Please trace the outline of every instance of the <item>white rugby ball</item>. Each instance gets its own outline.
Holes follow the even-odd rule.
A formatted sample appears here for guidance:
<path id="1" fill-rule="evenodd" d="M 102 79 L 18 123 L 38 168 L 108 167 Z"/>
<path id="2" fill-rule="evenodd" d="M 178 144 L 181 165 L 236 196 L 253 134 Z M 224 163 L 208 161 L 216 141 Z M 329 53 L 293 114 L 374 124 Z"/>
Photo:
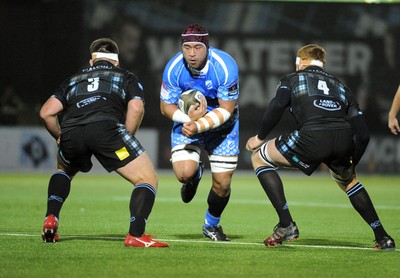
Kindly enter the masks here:
<path id="1" fill-rule="evenodd" d="M 205 100 L 205 96 L 199 91 L 195 89 L 191 89 L 182 93 L 178 101 L 178 106 L 181 111 L 186 114 L 188 114 L 189 109 L 194 105 L 201 102 L 201 98 L 204 98 Z"/>

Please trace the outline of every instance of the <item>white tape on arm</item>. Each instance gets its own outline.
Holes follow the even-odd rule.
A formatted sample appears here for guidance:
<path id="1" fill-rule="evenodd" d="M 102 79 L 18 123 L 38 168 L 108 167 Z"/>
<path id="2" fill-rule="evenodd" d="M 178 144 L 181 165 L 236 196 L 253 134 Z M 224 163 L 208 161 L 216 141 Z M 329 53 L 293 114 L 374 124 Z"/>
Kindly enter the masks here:
<path id="1" fill-rule="evenodd" d="M 189 116 L 185 114 L 181 111 L 179 109 L 175 111 L 172 117 L 172 120 L 176 122 L 185 123 L 189 122 L 191 121 Z"/>
<path id="2" fill-rule="evenodd" d="M 231 115 L 226 109 L 222 108 L 216 108 L 208 113 L 203 117 L 196 121 L 195 122 L 199 133 L 212 129 L 219 127 L 229 119 Z"/>

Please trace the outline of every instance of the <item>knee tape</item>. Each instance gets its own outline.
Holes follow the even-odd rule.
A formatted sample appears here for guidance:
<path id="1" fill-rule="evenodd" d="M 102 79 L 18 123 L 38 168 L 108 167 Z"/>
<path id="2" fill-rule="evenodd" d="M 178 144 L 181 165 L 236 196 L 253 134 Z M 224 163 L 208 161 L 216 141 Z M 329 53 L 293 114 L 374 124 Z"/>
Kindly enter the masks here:
<path id="1" fill-rule="evenodd" d="M 227 156 L 211 155 L 209 157 L 211 169 L 211 171 L 215 173 L 222 172 L 234 171 L 237 167 L 238 157 L 236 156 Z"/>
<path id="2" fill-rule="evenodd" d="M 271 142 L 269 141 L 268 141 L 261 146 L 257 152 L 260 158 L 267 166 L 275 168 L 278 168 L 278 166 L 270 157 L 268 153 L 268 144 Z"/>
<path id="3" fill-rule="evenodd" d="M 200 160 L 200 156 L 201 150 L 198 146 L 191 144 L 181 144 L 183 145 L 178 145 L 173 148 L 171 152 L 171 162 L 173 163 L 178 161 L 191 160 L 195 161 L 198 163 Z"/>

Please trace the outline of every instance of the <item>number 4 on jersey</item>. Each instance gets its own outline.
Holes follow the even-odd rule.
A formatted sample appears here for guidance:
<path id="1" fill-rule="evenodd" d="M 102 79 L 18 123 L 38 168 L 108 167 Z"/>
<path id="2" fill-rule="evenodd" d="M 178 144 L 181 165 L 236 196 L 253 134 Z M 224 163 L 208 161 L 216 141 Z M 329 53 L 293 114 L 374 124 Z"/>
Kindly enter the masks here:
<path id="1" fill-rule="evenodd" d="M 327 85 L 326 81 L 320 80 L 319 79 L 317 87 L 320 91 L 321 89 L 325 95 L 329 95 L 329 89 Z"/>

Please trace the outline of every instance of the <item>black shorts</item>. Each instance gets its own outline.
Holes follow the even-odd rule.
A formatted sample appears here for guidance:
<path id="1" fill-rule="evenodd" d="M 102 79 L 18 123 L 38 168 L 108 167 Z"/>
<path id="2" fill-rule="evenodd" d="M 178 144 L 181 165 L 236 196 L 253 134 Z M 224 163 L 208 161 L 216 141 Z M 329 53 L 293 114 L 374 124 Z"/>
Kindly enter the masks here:
<path id="1" fill-rule="evenodd" d="M 333 172 L 342 177 L 345 177 L 351 175 L 353 171 L 353 167 L 351 159 L 355 146 L 353 139 L 353 131 L 350 129 L 335 129 L 331 130 L 305 130 L 295 131 L 288 135 L 282 135 L 276 139 L 275 143 L 276 147 L 285 158 L 294 166 L 298 168 L 308 175 L 311 175 L 321 163 L 325 163 Z"/>
<path id="2" fill-rule="evenodd" d="M 105 169 L 110 172 L 124 166 L 144 152 L 144 149 L 135 137 L 130 134 L 123 125 L 110 121 L 100 121 L 80 126 L 61 134 L 61 139 L 60 144 L 59 155 L 65 164 L 78 169 L 83 172 L 88 172 L 92 167 L 91 157 L 94 155 Z"/>

